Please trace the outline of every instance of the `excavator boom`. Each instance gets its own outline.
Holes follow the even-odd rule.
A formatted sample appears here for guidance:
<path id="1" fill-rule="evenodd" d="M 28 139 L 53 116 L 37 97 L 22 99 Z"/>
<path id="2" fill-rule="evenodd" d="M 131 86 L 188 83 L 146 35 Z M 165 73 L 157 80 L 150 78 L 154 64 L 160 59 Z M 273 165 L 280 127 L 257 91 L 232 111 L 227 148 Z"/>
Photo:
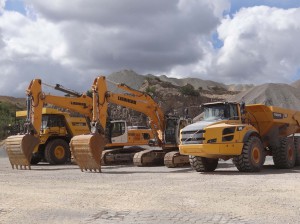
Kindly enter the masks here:
<path id="1" fill-rule="evenodd" d="M 7 138 L 6 143 L 6 148 L 7 152 L 12 168 L 25 168 L 28 166 L 30 170 L 30 164 L 33 152 L 37 150 L 40 140 L 40 134 L 42 118 L 42 110 L 45 102 L 54 105 L 77 112 L 91 118 L 92 99 L 83 94 L 79 95 L 75 97 L 69 97 L 55 96 L 48 94 L 42 93 L 42 81 L 39 79 L 33 79 L 30 83 L 26 91 L 27 97 L 27 118 L 25 124 L 25 133 L 18 135 L 14 135 Z M 68 89 L 69 93 L 72 92 Z"/>
<path id="2" fill-rule="evenodd" d="M 164 133 L 166 129 L 167 120 L 163 112 L 159 106 L 150 95 L 131 88 L 123 84 L 117 84 L 118 88 L 128 92 L 124 94 L 114 93 L 108 91 L 106 78 L 104 76 L 100 76 L 95 79 L 92 87 L 93 95 L 93 118 L 91 124 L 92 128 L 91 129 L 92 133 L 88 135 L 80 135 L 73 137 L 70 144 L 71 150 L 78 165 L 80 166 L 81 170 L 99 170 L 101 173 L 101 161 L 99 157 L 102 153 L 105 143 L 104 131 L 106 126 L 108 104 L 112 103 L 126 107 L 145 114 L 149 119 L 151 128 L 160 146 L 164 146 L 165 137 Z M 165 153 L 164 151 L 157 152 L 153 152 L 153 150 L 148 150 L 146 153 L 138 154 L 138 156 L 134 156 L 137 164 L 144 164 L 143 160 L 150 155 L 151 159 L 147 162 L 158 161 L 163 161 Z M 173 125 L 178 127 L 179 124 L 178 120 L 174 120 Z M 175 137 L 175 133 L 180 131 L 178 129 L 176 132 L 174 127 L 172 133 Z M 175 146 L 178 143 L 174 142 Z M 157 154 L 159 157 L 155 158 Z"/>
<path id="3" fill-rule="evenodd" d="M 98 82 L 98 77 L 94 82 L 92 86 L 93 98 L 93 113 L 91 125 L 91 134 L 87 135 L 82 135 L 76 136 L 71 139 L 70 145 L 71 151 L 77 164 L 80 166 L 81 171 L 86 170 L 92 170 L 101 172 L 101 158 L 102 152 L 106 143 L 104 135 L 106 123 L 106 116 L 107 112 L 108 104 L 106 100 L 106 95 L 107 87 L 105 81 L 104 83 Z"/>

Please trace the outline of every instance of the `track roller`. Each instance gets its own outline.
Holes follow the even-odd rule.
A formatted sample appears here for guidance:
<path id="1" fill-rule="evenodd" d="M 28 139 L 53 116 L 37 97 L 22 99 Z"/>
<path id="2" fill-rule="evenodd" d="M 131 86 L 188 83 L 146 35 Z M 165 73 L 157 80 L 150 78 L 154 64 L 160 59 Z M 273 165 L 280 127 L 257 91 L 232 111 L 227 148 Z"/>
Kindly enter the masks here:
<path id="1" fill-rule="evenodd" d="M 146 150 L 136 153 L 133 158 L 133 164 L 140 167 L 142 166 L 146 166 L 163 165 L 164 161 L 165 152 L 163 151 L 148 149 L 150 150 Z"/>
<path id="2" fill-rule="evenodd" d="M 178 151 L 172 151 L 167 153 L 164 158 L 164 163 L 166 167 L 170 168 L 181 167 L 185 166 L 190 165 L 189 160 L 189 156 L 185 155 L 181 155 Z"/>

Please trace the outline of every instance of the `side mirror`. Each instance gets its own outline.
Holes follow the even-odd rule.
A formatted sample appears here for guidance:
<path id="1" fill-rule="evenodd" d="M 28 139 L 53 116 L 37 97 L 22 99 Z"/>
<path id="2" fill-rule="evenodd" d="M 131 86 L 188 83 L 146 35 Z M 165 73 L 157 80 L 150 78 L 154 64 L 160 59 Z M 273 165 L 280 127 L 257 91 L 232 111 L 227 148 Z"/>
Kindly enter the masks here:
<path id="1" fill-rule="evenodd" d="M 242 123 L 245 123 L 245 116 L 246 112 L 245 107 L 245 103 L 243 100 L 240 105 L 240 109 L 241 119 Z"/>
<path id="2" fill-rule="evenodd" d="M 241 115 L 244 115 L 246 113 L 245 110 L 245 102 L 241 102 L 240 107 L 240 111 Z"/>

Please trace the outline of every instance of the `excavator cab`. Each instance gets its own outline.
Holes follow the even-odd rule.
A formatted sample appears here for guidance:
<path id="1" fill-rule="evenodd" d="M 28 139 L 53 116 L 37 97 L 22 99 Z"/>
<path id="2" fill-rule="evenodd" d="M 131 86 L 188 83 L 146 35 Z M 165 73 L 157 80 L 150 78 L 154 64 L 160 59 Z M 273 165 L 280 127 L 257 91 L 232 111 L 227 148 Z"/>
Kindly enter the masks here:
<path id="1" fill-rule="evenodd" d="M 168 144 L 176 144 L 177 142 L 176 133 L 178 129 L 178 125 L 179 119 L 174 117 L 170 117 L 172 118 L 167 118 L 166 122 L 165 137 L 165 143 Z"/>
<path id="2" fill-rule="evenodd" d="M 165 144 L 168 145 L 177 145 L 179 144 L 179 140 L 180 130 L 193 121 L 190 120 L 177 117 L 167 117 L 166 119 L 165 138 Z"/>
<path id="3" fill-rule="evenodd" d="M 110 138 L 111 143 L 114 143 L 119 142 L 117 143 L 127 142 L 127 137 L 128 133 L 127 132 L 127 128 L 126 121 L 111 121 L 110 127 L 111 139 Z"/>

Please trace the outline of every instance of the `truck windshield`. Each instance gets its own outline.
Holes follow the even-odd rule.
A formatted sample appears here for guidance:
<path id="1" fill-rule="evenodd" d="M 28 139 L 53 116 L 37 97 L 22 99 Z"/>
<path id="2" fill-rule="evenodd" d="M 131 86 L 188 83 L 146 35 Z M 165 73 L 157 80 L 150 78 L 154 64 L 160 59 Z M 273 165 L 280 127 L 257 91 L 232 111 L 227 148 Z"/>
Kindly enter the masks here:
<path id="1" fill-rule="evenodd" d="M 206 105 L 204 108 L 204 115 L 203 120 L 208 121 L 227 119 L 228 117 L 228 112 L 227 114 L 226 108 L 224 104 L 219 104 L 215 105 Z"/>

